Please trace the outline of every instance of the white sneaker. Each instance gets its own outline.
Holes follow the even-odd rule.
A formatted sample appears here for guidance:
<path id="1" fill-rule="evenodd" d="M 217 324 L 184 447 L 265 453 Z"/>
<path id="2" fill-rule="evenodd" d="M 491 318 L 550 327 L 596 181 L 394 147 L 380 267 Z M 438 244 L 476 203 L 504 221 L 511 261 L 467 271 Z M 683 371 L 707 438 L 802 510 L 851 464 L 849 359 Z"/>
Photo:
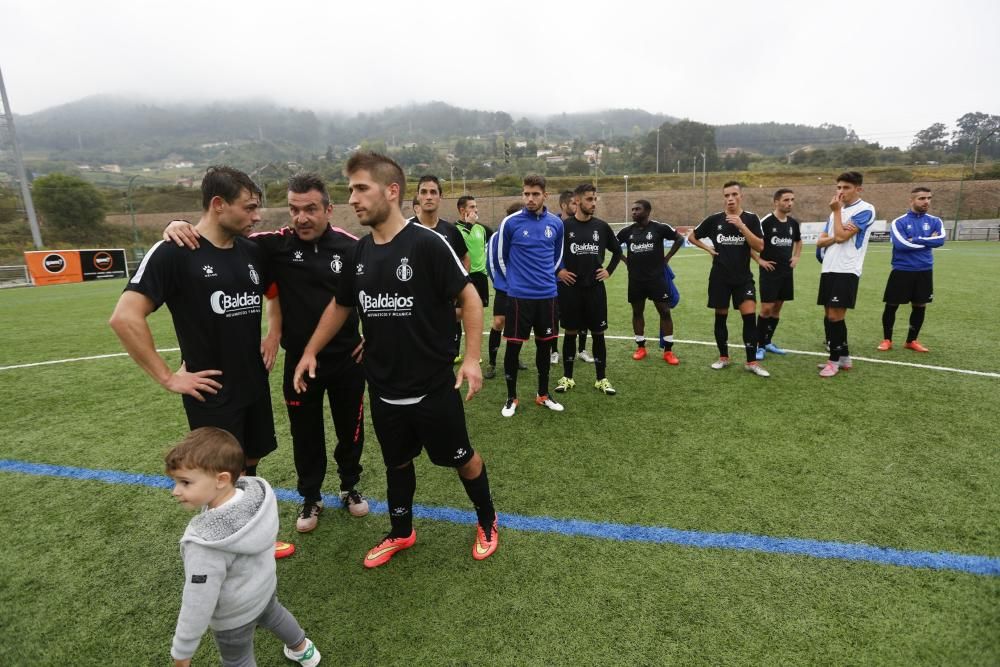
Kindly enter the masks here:
<path id="1" fill-rule="evenodd" d="M 323 511 L 323 504 L 322 499 L 314 502 L 304 502 L 301 508 L 296 521 L 296 531 L 302 533 L 311 532 L 317 527 L 319 514 Z"/>
<path id="2" fill-rule="evenodd" d="M 564 410 L 564 406 L 552 400 L 549 396 L 545 395 L 546 396 L 536 396 L 535 402 L 539 406 L 544 407 L 557 412 L 561 412 Z"/>
<path id="3" fill-rule="evenodd" d="M 551 352 L 550 359 L 551 365 L 558 365 L 561 360 L 559 352 Z"/>
<path id="4" fill-rule="evenodd" d="M 754 374 L 759 377 L 769 377 L 770 373 L 762 367 L 756 362 L 753 362 L 745 364 L 745 370 Z"/>
<path id="5" fill-rule="evenodd" d="M 518 401 L 515 397 L 515 399 L 508 399 L 502 409 L 501 413 L 503 417 L 512 417 L 515 413 L 518 406 Z"/>
<path id="6" fill-rule="evenodd" d="M 319 664 L 321 660 L 321 656 L 318 650 L 312 641 L 306 638 L 306 649 L 300 653 L 295 652 L 287 646 L 283 646 L 283 652 L 287 659 L 298 663 L 304 667 L 314 667 Z"/>
<path id="7" fill-rule="evenodd" d="M 711 364 L 711 368 L 715 370 L 719 370 L 727 368 L 731 363 L 729 357 L 720 357 L 717 361 Z"/>
<path id="8" fill-rule="evenodd" d="M 594 363 L 594 357 L 589 353 L 585 350 L 580 350 L 576 356 L 578 360 L 588 363 Z"/>
<path id="9" fill-rule="evenodd" d="M 349 491 L 340 491 L 339 497 L 343 507 L 347 508 L 352 516 L 359 517 L 366 516 L 369 512 L 369 506 L 367 501 L 357 490 L 353 489 Z"/>

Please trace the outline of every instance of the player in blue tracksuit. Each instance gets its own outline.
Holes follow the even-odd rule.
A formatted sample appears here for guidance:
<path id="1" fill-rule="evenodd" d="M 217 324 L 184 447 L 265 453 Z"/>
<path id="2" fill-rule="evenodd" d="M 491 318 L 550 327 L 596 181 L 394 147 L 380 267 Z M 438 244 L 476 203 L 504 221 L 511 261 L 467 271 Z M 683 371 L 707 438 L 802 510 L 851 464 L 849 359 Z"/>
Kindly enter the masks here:
<path id="1" fill-rule="evenodd" d="M 563 244 L 563 222 L 545 208 L 545 178 L 537 175 L 528 175 L 523 182 L 522 200 L 525 208 L 503 219 L 499 228 L 496 254 L 499 270 L 507 284 L 508 303 L 504 332 L 507 343 L 504 361 L 504 368 L 508 391 L 508 398 L 502 411 L 504 417 L 513 417 L 518 405 L 516 385 L 520 348 L 534 331 L 536 346 L 536 366 L 539 375 L 536 404 L 561 413 L 563 406 L 548 397 L 548 387 L 551 346 L 558 334 L 558 310 L 556 272 L 562 260 Z"/>
<path id="2" fill-rule="evenodd" d="M 497 245 L 500 237 L 498 233 L 494 233 L 489 236 L 486 247 L 486 266 L 487 274 L 494 288 L 493 317 L 489 337 L 488 352 L 489 356 L 487 365 L 484 371 L 484 379 L 493 379 L 496 375 L 496 369 L 497 357 L 505 322 L 508 299 L 507 294 L 507 283 L 499 268 L 499 260 L 497 256 Z M 519 204 L 513 204 L 508 209 L 508 216 L 520 210 Z M 518 361 L 518 369 L 524 371 L 527 367 Z"/>
<path id="3" fill-rule="evenodd" d="M 890 222 L 889 229 L 893 247 L 891 264 L 892 268 L 882 300 L 886 303 L 882 318 L 884 339 L 877 349 L 882 352 L 892 349 L 892 332 L 897 310 L 900 304 L 909 302 L 911 306 L 908 332 L 905 347 L 918 352 L 930 351 L 917 340 L 924 319 L 927 305 L 933 300 L 933 262 L 932 249 L 943 246 L 946 236 L 941 219 L 928 213 L 932 198 L 931 190 L 923 185 L 912 189 L 910 197 L 910 211 Z"/>

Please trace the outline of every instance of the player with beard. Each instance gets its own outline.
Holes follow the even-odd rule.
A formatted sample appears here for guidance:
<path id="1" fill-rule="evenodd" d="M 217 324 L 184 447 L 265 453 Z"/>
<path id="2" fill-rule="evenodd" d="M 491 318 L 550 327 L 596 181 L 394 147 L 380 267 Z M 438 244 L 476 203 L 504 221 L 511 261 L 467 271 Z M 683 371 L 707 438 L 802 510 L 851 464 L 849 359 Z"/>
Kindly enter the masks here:
<path id="1" fill-rule="evenodd" d="M 338 286 L 336 297 L 327 307 L 294 372 L 293 385 L 302 394 L 316 375 L 317 355 L 358 309 L 365 339 L 364 369 L 368 381 L 371 417 L 386 467 L 387 493 L 391 530 L 364 558 L 364 567 L 373 568 L 388 562 L 395 554 L 414 545 L 417 537 L 411 521 L 416 479 L 413 461 L 425 448 L 433 464 L 455 468 L 476 511 L 479 526 L 471 554 L 479 561 L 493 554 L 498 546 L 497 524 L 485 464 L 470 444 L 459 387 L 468 380 L 467 401 L 482 388 L 482 375 L 478 364 L 481 336 L 466 337 L 466 354 L 457 374 L 453 373 L 451 341 L 439 335 L 453 320 L 455 299 L 462 310 L 464 323 L 471 331 L 482 318 L 482 303 L 456 253 L 440 236 L 420 225 L 406 223 L 399 206 L 405 192 L 405 177 L 397 162 L 377 153 L 358 152 L 349 159 L 345 169 L 351 194 L 349 201 L 361 224 L 372 231 L 359 241 Z"/>
<path id="2" fill-rule="evenodd" d="M 751 256 L 759 266 L 759 274 L 761 302 L 757 333 L 758 337 L 757 360 L 763 360 L 766 351 L 784 356 L 785 352 L 771 341 L 779 322 L 780 314 L 784 302 L 794 300 L 793 271 L 799 262 L 802 246 L 799 222 L 790 215 L 795 201 L 794 191 L 781 187 L 773 196 L 774 210 L 761 220 L 765 248 L 759 254 L 751 250 Z"/>
<path id="3" fill-rule="evenodd" d="M 578 332 L 589 329 L 593 335 L 594 358 L 596 377 L 595 388 L 607 395 L 614 395 L 616 391 L 606 376 L 606 342 L 604 333 L 607 328 L 607 291 L 604 283 L 614 271 L 622 257 L 621 249 L 608 223 L 594 216 L 597 204 L 596 187 L 588 182 L 577 187 L 574 192 L 577 203 L 577 210 L 574 216 L 563 221 L 564 231 L 563 261 L 557 273 L 559 279 L 558 292 L 560 316 L 564 330 L 564 343 L 563 352 L 564 376 L 558 380 L 555 392 L 564 393 L 576 386 L 573 375 Z M 603 267 L 605 249 L 613 255 L 607 267 Z"/>
<path id="4" fill-rule="evenodd" d="M 755 319 L 756 307 L 756 288 L 749 266 L 751 248 L 759 253 L 764 247 L 759 217 L 743 210 L 741 188 L 739 182 L 731 181 L 724 184 L 723 190 L 725 210 L 710 216 L 700 223 L 690 237 L 692 243 L 712 255 L 713 259 L 708 286 L 708 307 L 715 311 L 715 337 L 720 356 L 711 366 L 715 371 L 729 367 L 727 320 L 730 302 L 740 312 L 743 322 L 743 339 L 746 356 L 745 369 L 762 378 L 771 375 L 756 361 L 757 331 Z M 712 238 L 713 247 L 708 246 L 699 239 Z"/>
<path id="5" fill-rule="evenodd" d="M 672 226 L 650 219 L 651 205 L 648 200 L 636 200 L 631 208 L 632 224 L 622 229 L 617 236 L 617 241 L 628 250 L 625 260 L 628 271 L 628 300 L 632 309 L 632 322 L 637 348 L 631 357 L 638 362 L 647 356 L 646 346 L 644 312 L 646 298 L 652 301 L 659 315 L 659 330 L 664 349 L 663 360 L 671 365 L 678 365 L 679 361 L 672 349 L 674 329 L 671 311 L 672 291 L 668 279 L 669 261 L 683 245 L 685 239 Z M 664 255 L 665 244 L 668 240 L 673 242 L 671 249 Z"/>
<path id="6" fill-rule="evenodd" d="M 563 406 L 548 396 L 551 342 L 558 336 L 558 309 L 556 272 L 562 261 L 563 239 L 563 222 L 545 208 L 545 178 L 539 175 L 528 175 L 523 179 L 522 198 L 524 209 L 503 219 L 498 231 L 497 255 L 499 268 L 508 286 L 508 306 L 504 334 L 507 343 L 504 366 L 508 397 L 500 413 L 505 417 L 513 417 L 519 404 L 517 394 L 517 363 L 522 345 L 534 332 L 536 348 L 536 368 L 538 372 L 538 388 L 535 404 L 557 412 L 563 412 Z"/>
<path id="7" fill-rule="evenodd" d="M 578 209 L 578 200 L 573 190 L 566 190 L 560 193 L 559 203 L 560 209 L 560 219 L 564 222 L 575 215 Z M 577 339 L 577 348 L 576 359 L 588 363 L 594 363 L 594 358 L 585 349 L 587 338 L 587 330 L 581 329 L 578 334 Z M 558 338 L 553 343 L 551 362 L 554 365 L 558 364 L 561 359 L 558 350 Z"/>
<path id="8" fill-rule="evenodd" d="M 208 169 L 201 183 L 203 213 L 196 227 L 204 242 L 194 252 L 160 240 L 150 249 L 125 287 L 109 322 L 128 354 L 150 376 L 169 391 L 181 394 L 190 429 L 211 425 L 228 431 L 238 440 L 244 452 L 246 474 L 255 476 L 257 460 L 277 448 L 267 372 L 269 368 L 262 356 L 261 325 L 263 293 L 269 281 L 262 251 L 244 237 L 260 219 L 260 190 L 246 174 L 230 167 L 214 166 Z M 182 362 L 178 371 L 172 371 L 156 350 L 147 317 L 165 303 L 169 309 L 181 351 Z"/>

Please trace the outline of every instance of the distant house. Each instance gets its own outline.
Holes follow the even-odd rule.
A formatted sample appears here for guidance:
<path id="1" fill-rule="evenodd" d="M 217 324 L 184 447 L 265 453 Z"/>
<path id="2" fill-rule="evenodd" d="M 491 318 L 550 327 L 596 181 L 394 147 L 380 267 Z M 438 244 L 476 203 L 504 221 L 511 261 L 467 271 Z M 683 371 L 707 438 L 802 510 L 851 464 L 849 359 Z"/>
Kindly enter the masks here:
<path id="1" fill-rule="evenodd" d="M 540 149 L 536 151 L 536 157 L 538 158 L 553 155 L 553 151 L 550 149 Z"/>
<path id="2" fill-rule="evenodd" d="M 515 141 L 514 146 L 516 148 L 526 148 L 527 146 L 527 141 Z"/>
<path id="3" fill-rule="evenodd" d="M 117 164 L 105 164 L 100 167 L 100 171 L 108 173 L 114 173 L 118 174 L 121 173 L 121 167 Z"/>
<path id="4" fill-rule="evenodd" d="M 557 155 L 550 155 L 545 158 L 547 164 L 561 164 L 567 161 L 567 159 L 565 156 Z"/>
<path id="5" fill-rule="evenodd" d="M 175 181 L 175 185 L 187 188 L 194 188 L 194 179 L 189 177 L 187 178 L 180 178 Z"/>

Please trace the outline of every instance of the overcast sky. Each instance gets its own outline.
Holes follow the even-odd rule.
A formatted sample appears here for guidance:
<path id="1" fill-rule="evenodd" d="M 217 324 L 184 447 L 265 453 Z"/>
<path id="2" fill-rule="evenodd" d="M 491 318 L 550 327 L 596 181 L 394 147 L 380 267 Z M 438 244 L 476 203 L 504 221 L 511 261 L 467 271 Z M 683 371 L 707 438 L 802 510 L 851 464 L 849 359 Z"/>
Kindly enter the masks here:
<path id="1" fill-rule="evenodd" d="M 643 2 L 539 1 L 529 3 L 423 2 L 387 0 L 362 2 L 157 1 L 123 0 L 0 0 L 0 64 L 14 112 L 25 114 L 98 93 L 132 94 L 163 101 L 203 101 L 263 98 L 299 109 L 357 111 L 438 100 L 469 108 L 540 114 L 633 107 L 714 124 L 769 121 L 850 126 L 863 138 L 887 145 L 908 145 L 914 133 L 938 121 L 949 125 L 969 110 L 1000 114 L 1000 4 L 997 0 L 788 2 L 760 1 Z"/>

